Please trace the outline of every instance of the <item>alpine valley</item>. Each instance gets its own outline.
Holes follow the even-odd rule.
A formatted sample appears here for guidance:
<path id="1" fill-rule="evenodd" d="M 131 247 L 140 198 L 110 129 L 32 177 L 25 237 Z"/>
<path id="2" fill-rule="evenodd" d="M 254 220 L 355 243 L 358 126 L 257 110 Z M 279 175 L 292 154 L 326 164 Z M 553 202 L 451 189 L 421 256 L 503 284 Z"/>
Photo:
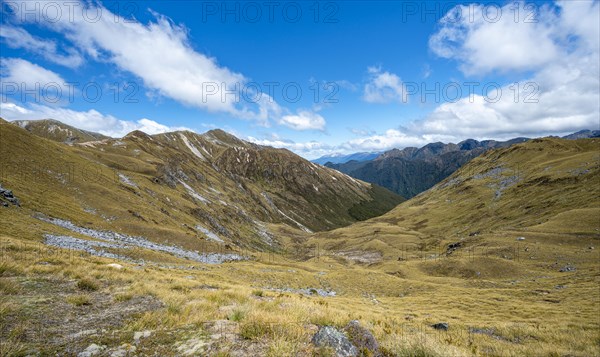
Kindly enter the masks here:
<path id="1" fill-rule="evenodd" d="M 138 130 L 118 139 L 73 128 L 55 120 L 7 122 L 0 119 L 0 209 L 1 224 L 0 301 L 0 355 L 38 355 L 123 356 L 128 355 L 411 356 L 600 355 L 599 311 L 600 167 L 600 139 L 587 134 L 564 138 L 517 139 L 503 143 L 470 141 L 388 151 L 371 160 L 328 165 L 364 178 L 394 189 L 410 199 L 325 166 L 309 162 L 289 151 L 253 144 L 218 129 L 201 134 L 184 131 L 149 135 Z M 406 177 L 388 186 L 385 172 L 400 171 Z M 322 340 L 335 340 L 338 347 L 322 347 Z M 407 179 L 416 173 L 429 179 Z"/>

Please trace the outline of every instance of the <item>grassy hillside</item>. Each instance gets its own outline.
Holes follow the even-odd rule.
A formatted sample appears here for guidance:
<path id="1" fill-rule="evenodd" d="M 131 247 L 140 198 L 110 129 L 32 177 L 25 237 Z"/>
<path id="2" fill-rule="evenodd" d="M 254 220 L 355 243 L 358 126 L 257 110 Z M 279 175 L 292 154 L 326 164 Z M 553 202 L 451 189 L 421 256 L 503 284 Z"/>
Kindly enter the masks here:
<path id="1" fill-rule="evenodd" d="M 11 122 L 14 124 L 38 136 L 46 138 L 55 141 L 70 144 L 81 142 L 93 141 L 98 140 L 107 139 L 108 137 L 101 134 L 79 129 L 51 119 L 44 120 L 22 120 Z"/>
<path id="2" fill-rule="evenodd" d="M 396 285 L 381 289 L 379 295 L 401 297 L 390 306 L 391 311 L 411 309 L 430 316 L 445 316 L 456 323 L 477 326 L 478 335 L 488 335 L 479 345 L 468 342 L 475 334 L 467 334 L 462 341 L 471 344 L 474 354 L 507 355 L 600 355 L 600 293 L 597 288 L 600 283 L 600 200 L 600 139 L 588 139 L 572 141 L 549 138 L 534 140 L 507 148 L 491 151 L 477 158 L 431 189 L 400 205 L 385 215 L 347 227 L 314 235 L 311 242 L 321 254 L 350 267 L 362 266 L 398 278 Z M 520 328 L 524 336 L 510 338 L 497 332 Z M 584 348 L 582 335 L 588 335 L 591 342 Z M 425 289 L 421 284 L 431 284 Z"/>
<path id="3" fill-rule="evenodd" d="M 569 141 L 554 139 L 539 140 L 485 153 L 427 192 L 401 204 L 384 215 L 337 229 L 308 235 L 299 225 L 318 228 L 317 220 L 336 222 L 321 206 L 349 209 L 348 215 L 375 214 L 369 196 L 384 204 L 383 191 L 329 170 L 297 161 L 287 152 L 261 148 L 216 131 L 199 136 L 184 132 L 150 136 L 138 132 L 120 140 L 109 140 L 70 146 L 40 139 L 15 126 L 0 122 L 1 187 L 12 189 L 22 206 L 0 207 L 3 228 L 0 234 L 0 356 L 94 353 L 98 355 L 334 356 L 333 350 L 316 346 L 311 339 L 320 328 L 328 325 L 347 332 L 365 356 L 600 356 L 600 258 L 599 139 Z M 377 340 L 378 350 L 369 349 L 346 328 L 354 319 Z M 318 202 L 312 195 L 337 188 L 345 205 Z M 211 260 L 233 253 L 243 259 L 206 264 L 192 253 L 212 253 Z M 72 237 L 70 250 L 50 245 L 47 237 Z M 52 224 L 51 216 L 71 221 L 78 226 Z M 260 163 L 258 168 L 245 163 L 247 157 Z M 63 168 L 68 162 L 75 166 L 74 174 Z M 274 252 L 261 248 L 277 241 Z M 431 327 L 446 322 L 448 330 Z M 78 249 L 86 242 L 88 251 Z"/>
<path id="4" fill-rule="evenodd" d="M 574 212 L 598 210 L 600 203 L 597 199 L 600 193 L 599 153 L 600 143 L 597 139 L 568 140 L 549 138 L 536 140 L 506 148 L 491 151 L 477 158 L 431 189 L 398 206 L 387 214 L 346 228 L 324 233 L 323 237 L 342 235 L 346 232 L 355 232 L 360 227 L 366 231 L 378 226 L 405 230 L 417 236 L 437 237 L 444 240 L 478 236 L 485 233 L 509 230 L 527 231 L 541 225 L 550 227 L 567 218 L 577 216 Z M 598 221 L 591 215 L 584 214 L 576 220 L 562 222 L 573 233 L 592 235 L 598 234 Z"/>
<path id="5" fill-rule="evenodd" d="M 278 230 L 284 225 L 303 233 L 348 225 L 357 220 L 348 212 L 352 207 L 363 202 L 370 202 L 375 208 L 375 213 L 361 217 L 368 218 L 383 211 L 372 195 L 371 186 L 334 171 L 311 163 L 288 151 L 263 147 L 242 141 L 222 131 L 212 131 L 202 135 L 189 132 L 178 132 L 150 136 L 136 131 L 121 139 L 102 139 L 69 146 L 36 136 L 17 126 L 2 122 L 0 128 L 3 137 L 0 154 L 3 165 L 0 183 L 13 191 L 20 198 L 25 215 L 39 213 L 97 229 L 109 229 L 133 235 L 139 235 L 159 242 L 168 240 L 187 247 L 200 243 L 222 243 L 243 248 L 262 250 L 277 250 L 280 243 L 276 237 Z M 401 198 L 388 191 L 391 202 L 400 202 Z M 388 210 L 394 207 L 388 202 L 381 206 Z"/>

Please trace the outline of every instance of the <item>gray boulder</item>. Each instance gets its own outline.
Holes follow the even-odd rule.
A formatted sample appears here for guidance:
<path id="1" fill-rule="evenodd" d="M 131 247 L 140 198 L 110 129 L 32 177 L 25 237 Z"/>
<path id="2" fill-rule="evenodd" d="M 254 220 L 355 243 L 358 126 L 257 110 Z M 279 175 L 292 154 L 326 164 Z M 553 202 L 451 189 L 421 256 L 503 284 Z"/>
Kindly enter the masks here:
<path id="1" fill-rule="evenodd" d="M 576 271 L 576 268 L 570 264 L 567 264 L 567 265 L 559 270 L 559 272 L 572 272 Z"/>
<path id="2" fill-rule="evenodd" d="M 332 348 L 335 352 L 336 357 L 354 357 L 358 356 L 358 350 L 350 341 L 346 336 L 346 335 L 335 328 L 330 326 L 322 326 L 313 337 L 312 341 L 315 346 Z"/>
<path id="3" fill-rule="evenodd" d="M 431 327 L 437 330 L 441 330 L 446 331 L 449 329 L 449 324 L 445 322 L 440 322 L 442 323 L 438 323 L 431 325 Z"/>
<path id="4" fill-rule="evenodd" d="M 359 321 L 355 320 L 349 322 L 345 329 L 351 343 L 359 350 L 361 355 L 377 356 L 377 357 L 382 355 L 380 351 L 379 345 L 377 341 L 371 332 L 367 329 L 360 325 Z"/>
<path id="5" fill-rule="evenodd" d="M 20 206 L 20 202 L 18 198 L 14 196 L 13 192 L 11 190 L 4 188 L 0 185 L 0 199 L 5 199 L 0 201 L 0 205 L 5 206 L 3 207 L 8 207 L 8 204 L 3 201 L 5 200 L 17 206 Z"/>
<path id="6" fill-rule="evenodd" d="M 6 200 L 12 203 L 13 205 L 20 206 L 20 201 L 15 197 L 10 197 L 6 198 Z"/>

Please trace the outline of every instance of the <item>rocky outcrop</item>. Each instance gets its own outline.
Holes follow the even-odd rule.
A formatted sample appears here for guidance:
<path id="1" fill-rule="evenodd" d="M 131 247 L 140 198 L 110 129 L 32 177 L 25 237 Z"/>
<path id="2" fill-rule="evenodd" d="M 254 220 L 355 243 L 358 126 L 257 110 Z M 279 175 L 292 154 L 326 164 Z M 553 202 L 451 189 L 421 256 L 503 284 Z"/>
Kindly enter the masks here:
<path id="1" fill-rule="evenodd" d="M 371 332 L 367 329 L 360 325 L 359 321 L 353 320 L 344 328 L 348 336 L 350 341 L 358 350 L 361 356 L 372 356 L 377 357 L 382 355 L 379 344 Z"/>
<path id="2" fill-rule="evenodd" d="M 438 323 L 431 325 L 431 327 L 437 330 L 447 331 L 449 328 L 449 324 L 445 322 L 441 322 L 439 323 Z"/>
<path id="3" fill-rule="evenodd" d="M 4 188 L 0 185 L 0 206 L 7 207 L 9 207 L 9 203 L 16 206 L 20 206 L 20 200 L 16 197 L 14 195 L 12 191 Z"/>
<path id="4" fill-rule="evenodd" d="M 345 334 L 332 326 L 322 326 L 313 337 L 312 341 L 315 346 L 333 349 L 336 357 L 353 357 L 358 356 L 358 349 L 353 345 Z"/>
<path id="5" fill-rule="evenodd" d="M 383 356 L 379 344 L 371 332 L 360 324 L 358 320 L 353 320 L 346 325 L 342 331 L 330 326 L 322 326 L 313 337 L 312 341 L 315 346 L 332 349 L 337 357 L 362 356 L 372 356 L 376 357 Z"/>

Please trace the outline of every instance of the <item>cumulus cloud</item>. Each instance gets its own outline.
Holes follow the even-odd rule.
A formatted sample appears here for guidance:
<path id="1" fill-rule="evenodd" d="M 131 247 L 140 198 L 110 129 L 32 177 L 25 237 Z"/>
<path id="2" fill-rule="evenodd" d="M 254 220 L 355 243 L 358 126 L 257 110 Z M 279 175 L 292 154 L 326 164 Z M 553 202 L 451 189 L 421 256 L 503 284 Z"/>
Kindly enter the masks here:
<path id="1" fill-rule="evenodd" d="M 401 80 L 396 74 L 386 71 L 382 71 L 381 67 L 368 67 L 369 81 L 365 84 L 363 92 L 363 100 L 369 103 L 389 103 L 393 102 L 406 103 L 408 102 L 408 97 L 406 89 Z"/>
<path id="2" fill-rule="evenodd" d="M 536 22 L 515 22 L 510 4 L 502 8 L 503 17 L 497 22 L 484 21 L 481 12 L 484 6 L 468 6 L 475 11 L 474 21 L 469 17 L 456 18 L 456 11 L 465 11 L 463 6 L 455 7 L 440 23 L 441 29 L 430 38 L 430 48 L 438 55 L 456 60 L 464 73 L 482 75 L 492 71 L 514 71 L 529 70 L 534 73 L 518 81 L 518 86 L 508 85 L 487 96 L 475 95 L 457 102 L 442 104 L 423 120 L 410 124 L 411 132 L 453 136 L 457 138 L 474 137 L 506 137 L 512 135 L 534 136 L 548 134 L 562 134 L 583 129 L 597 129 L 599 125 L 600 109 L 598 94 L 600 90 L 599 52 L 600 34 L 600 3 L 596 1 L 566 1 L 556 3 L 556 10 L 549 5 L 540 6 Z M 520 3 L 522 15 L 525 11 L 524 4 Z"/>
<path id="3" fill-rule="evenodd" d="M 409 134 L 397 129 L 389 129 L 382 134 L 375 134 L 365 137 L 353 139 L 339 146 L 349 152 L 354 151 L 381 151 L 390 149 L 396 147 L 421 146 L 427 143 L 426 138 Z"/>
<path id="4" fill-rule="evenodd" d="M 0 58 L 0 65 L 2 72 L 1 79 L 4 84 L 2 88 L 4 90 L 8 83 L 16 84 L 20 86 L 26 86 L 26 89 L 33 89 L 37 86 L 42 87 L 49 84 L 57 84 L 61 86 L 63 85 L 65 81 L 61 76 L 54 72 L 32 63 L 26 60 L 17 58 Z"/>
<path id="5" fill-rule="evenodd" d="M 70 67 L 78 67 L 84 62 L 82 57 L 74 48 L 66 48 L 63 54 L 59 52 L 57 44 L 55 41 L 38 38 L 32 35 L 24 29 L 5 24 L 0 29 L 0 37 L 4 39 L 6 44 L 12 48 L 21 48 L 40 55 L 47 60 L 60 65 Z"/>
<path id="6" fill-rule="evenodd" d="M 264 139 L 260 139 L 250 136 L 245 139 L 259 145 L 270 146 L 278 148 L 284 148 L 294 152 L 306 158 L 313 159 L 330 153 L 336 148 L 328 144 L 316 141 L 300 142 L 278 138 L 279 137 Z"/>
<path id="7" fill-rule="evenodd" d="M 155 21 L 147 24 L 122 18 L 99 5 L 95 5 L 101 15 L 98 21 L 88 21 L 81 11 L 75 11 L 71 20 L 66 16 L 61 17 L 59 21 L 43 23 L 48 27 L 63 34 L 89 56 L 95 59 L 112 62 L 121 69 L 140 77 L 147 87 L 157 90 L 160 94 L 189 105 L 212 111 L 227 112 L 233 114 L 238 113 L 235 95 L 226 95 L 226 90 L 234 90 L 236 86 L 246 81 L 244 76 L 218 64 L 216 60 L 194 50 L 189 43 L 187 29 L 173 23 L 167 18 L 159 14 L 155 14 Z"/>
<path id="8" fill-rule="evenodd" d="M 30 16 L 20 13 L 25 7 L 17 7 L 14 19 L 28 19 L 33 18 L 41 20 L 38 24 L 63 35 L 88 57 L 98 61 L 113 63 L 121 70 L 132 74 L 141 79 L 146 87 L 153 92 L 175 100 L 182 104 L 202 109 L 211 112 L 226 113 L 236 118 L 256 121 L 263 126 L 269 126 L 271 122 L 288 124 L 289 120 L 284 120 L 283 116 L 292 115 L 288 109 L 281 106 L 265 93 L 254 96 L 246 85 L 249 81 L 247 77 L 218 63 L 217 59 L 196 51 L 190 42 L 188 30 L 185 26 L 176 24 L 165 16 L 151 11 L 155 18 L 145 24 L 133 19 L 124 19 L 96 2 L 78 1 L 80 2 L 60 3 L 53 2 L 53 7 L 62 6 L 62 14 L 57 21 L 43 21 L 45 14 Z M 51 45 L 43 44 L 34 38 L 20 42 L 30 43 L 29 48 L 47 52 L 51 51 Z M 6 36 L 26 38 L 25 32 L 11 28 Z M 253 98 L 260 98 L 255 101 L 243 100 L 242 90 Z M 36 7 L 40 12 L 44 5 Z"/>
<path id="9" fill-rule="evenodd" d="M 171 127 L 163 125 L 155 121 L 145 118 L 134 121 L 121 120 L 111 115 L 104 114 L 96 110 L 80 111 L 57 107 L 53 107 L 37 104 L 31 104 L 26 108 L 10 102 L 0 103 L 0 116 L 7 120 L 27 120 L 50 119 L 56 119 L 66 124 L 71 125 L 77 128 L 100 133 L 112 137 L 123 137 L 128 133 L 135 130 L 140 130 L 148 134 L 155 134 L 178 130 L 190 130 L 183 127 Z"/>
<path id="10" fill-rule="evenodd" d="M 468 74 L 478 74 L 485 73 L 495 70 L 524 70 L 535 69 L 556 59 L 561 54 L 557 42 L 559 34 L 557 26 L 552 25 L 558 21 L 557 16 L 549 5 L 540 6 L 536 12 L 524 3 L 511 3 L 492 11 L 489 7 L 482 5 L 459 5 L 450 10 L 440 21 L 440 30 L 430 38 L 429 45 L 432 51 L 440 57 L 457 59 L 462 62 L 460 67 L 462 71 Z M 519 6 L 517 12 L 515 5 Z"/>
<path id="11" fill-rule="evenodd" d="M 312 112 L 307 110 L 299 110 L 297 114 L 293 115 L 286 115 L 282 116 L 279 123 L 295 130 L 321 130 L 321 131 L 325 129 L 325 120 L 322 116 L 317 113 Z"/>
<path id="12" fill-rule="evenodd" d="M 54 105 L 59 104 L 64 100 L 63 94 L 69 90 L 64 79 L 58 74 L 26 60 L 18 58 L 0 58 L 0 101 L 7 102 L 7 96 L 19 97 L 23 101 L 32 101 L 39 104 L 42 103 Z"/>

